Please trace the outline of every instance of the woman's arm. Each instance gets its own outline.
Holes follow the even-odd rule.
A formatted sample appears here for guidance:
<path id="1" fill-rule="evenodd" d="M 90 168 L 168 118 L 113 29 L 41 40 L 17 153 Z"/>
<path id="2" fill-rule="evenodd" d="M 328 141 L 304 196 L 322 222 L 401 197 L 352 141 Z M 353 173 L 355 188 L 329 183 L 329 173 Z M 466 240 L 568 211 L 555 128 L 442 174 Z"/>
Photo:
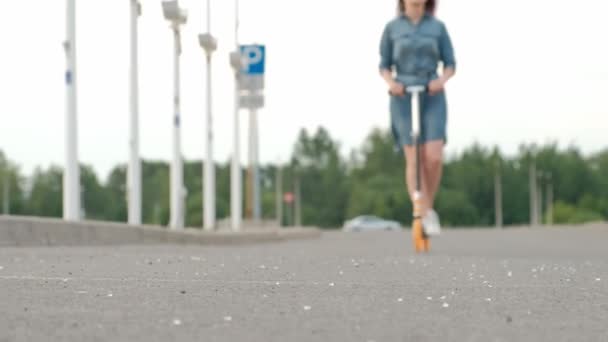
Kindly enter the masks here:
<path id="1" fill-rule="evenodd" d="M 405 93 L 405 86 L 395 81 L 394 79 L 391 71 L 386 69 L 381 69 L 381 75 L 387 84 L 389 88 L 389 93 L 396 96 L 403 96 Z"/>
<path id="2" fill-rule="evenodd" d="M 381 76 L 389 87 L 389 92 L 394 95 L 404 95 L 404 87 L 400 84 L 394 80 L 392 71 L 394 64 L 392 56 L 393 52 L 392 47 L 392 43 L 390 37 L 389 25 L 387 24 L 385 27 L 381 37 L 380 44 L 380 63 L 379 67 Z"/>
<path id="3" fill-rule="evenodd" d="M 395 82 L 392 71 L 387 69 L 381 69 L 380 72 L 381 76 L 389 87 L 395 83 Z"/>
<path id="4" fill-rule="evenodd" d="M 455 68 L 453 67 L 444 67 L 442 75 L 439 78 L 440 81 L 445 85 L 449 79 L 451 79 L 455 74 Z"/>
<path id="5" fill-rule="evenodd" d="M 440 78 L 441 82 L 444 84 L 450 79 L 454 76 L 456 68 L 456 63 L 452 41 L 445 24 L 442 24 L 442 30 L 439 42 L 440 54 L 441 61 L 443 62 L 443 72 Z"/>
<path id="6" fill-rule="evenodd" d="M 443 70 L 442 74 L 438 79 L 434 80 L 429 83 L 429 91 L 431 95 L 437 94 L 443 90 L 446 83 L 455 75 L 456 65 L 453 46 L 447 29 L 442 22 L 441 33 L 439 40 L 440 59 L 443 64 Z"/>

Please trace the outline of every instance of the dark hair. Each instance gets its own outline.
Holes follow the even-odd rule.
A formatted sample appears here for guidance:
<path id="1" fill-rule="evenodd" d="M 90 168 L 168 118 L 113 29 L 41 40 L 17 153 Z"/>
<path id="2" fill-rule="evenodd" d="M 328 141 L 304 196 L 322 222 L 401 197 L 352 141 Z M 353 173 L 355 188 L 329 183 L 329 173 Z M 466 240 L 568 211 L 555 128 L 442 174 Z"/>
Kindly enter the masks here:
<path id="1" fill-rule="evenodd" d="M 428 0 L 425 4 L 425 8 L 426 12 L 433 15 L 436 9 L 436 5 L 437 1 L 435 0 Z M 398 13 L 400 14 L 404 14 L 405 12 L 405 5 L 404 0 L 398 0 Z"/>

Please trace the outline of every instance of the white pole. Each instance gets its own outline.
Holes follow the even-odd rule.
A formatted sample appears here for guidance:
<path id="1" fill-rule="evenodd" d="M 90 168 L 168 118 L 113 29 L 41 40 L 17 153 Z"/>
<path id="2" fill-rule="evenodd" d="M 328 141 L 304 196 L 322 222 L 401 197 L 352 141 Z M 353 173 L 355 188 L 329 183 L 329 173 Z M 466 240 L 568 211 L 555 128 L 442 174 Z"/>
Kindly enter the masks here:
<path id="1" fill-rule="evenodd" d="M 301 214 L 301 191 L 300 180 L 300 176 L 298 171 L 296 171 L 296 174 L 295 179 L 296 177 L 295 186 L 295 197 L 295 226 L 297 227 L 301 227 L 302 225 Z"/>
<path id="2" fill-rule="evenodd" d="M 502 182 L 500 169 L 500 165 L 497 161 L 495 168 L 494 188 L 495 194 L 495 224 L 497 228 L 503 228 L 503 215 L 502 192 Z"/>
<path id="3" fill-rule="evenodd" d="M 140 3 L 136 0 L 130 0 L 131 19 L 130 22 L 131 29 L 130 66 L 130 142 L 130 159 L 128 173 L 128 222 L 132 225 L 141 225 L 141 164 L 139 154 L 139 122 L 138 117 L 139 113 L 138 98 L 138 28 L 137 23 L 140 12 Z"/>
<path id="4" fill-rule="evenodd" d="M 537 190 L 536 182 L 537 172 L 536 174 L 535 160 L 535 156 L 532 154 L 531 156 L 529 174 L 529 183 L 530 201 L 529 199 L 530 207 L 530 226 L 534 226 L 538 225 L 537 216 L 537 199 L 536 188 Z"/>
<path id="5" fill-rule="evenodd" d="M 283 213 L 282 182 L 282 168 L 280 160 L 277 163 L 277 169 L 276 182 L 275 186 L 276 190 L 276 214 L 277 226 L 280 227 L 282 226 Z"/>
<path id="6" fill-rule="evenodd" d="M 80 195 L 77 141 L 77 83 L 76 60 L 76 25 L 75 0 L 67 0 L 66 25 L 67 40 L 64 44 L 66 55 L 66 84 L 67 88 L 66 101 L 65 143 L 66 153 L 66 162 L 64 174 L 63 193 L 63 219 L 77 222 L 80 218 Z"/>
<path id="7" fill-rule="evenodd" d="M 238 74 L 238 70 L 235 69 L 235 77 L 234 122 L 234 132 L 233 151 L 231 169 L 231 217 L 232 229 L 235 231 L 240 231 L 241 227 L 242 211 L 241 194 L 242 196 L 241 181 L 240 156 L 240 141 L 239 137 L 240 133 L 239 114 L 239 95 Z M 236 52 L 239 52 L 238 34 L 239 18 L 239 0 L 235 0 L 235 42 Z"/>
<path id="8" fill-rule="evenodd" d="M 238 52 L 239 41 L 238 37 L 239 23 L 239 0 L 235 0 L 235 42 Z"/>
<path id="9" fill-rule="evenodd" d="M 246 178 L 245 193 L 245 200 L 246 206 L 245 213 L 245 217 L 249 219 L 253 219 L 254 193 L 253 177 L 254 173 L 253 169 L 254 165 L 254 154 L 253 131 L 253 115 L 251 107 L 249 112 L 248 139 L 248 158 Z"/>
<path id="10" fill-rule="evenodd" d="M 173 160 L 171 170 L 171 177 L 172 181 L 171 188 L 171 228 L 175 229 L 179 229 L 183 228 L 183 179 L 182 168 L 180 127 L 181 123 L 180 112 L 180 70 L 179 57 L 181 53 L 179 24 L 175 22 L 173 27 L 174 37 L 174 49 L 175 53 L 174 64 L 174 107 L 173 130 Z"/>
<path id="11" fill-rule="evenodd" d="M 210 12 L 211 14 L 210 0 L 207 0 L 206 3 L 207 10 L 206 15 L 207 32 L 210 33 L 211 31 L 211 17 Z"/>
<path id="12" fill-rule="evenodd" d="M 234 122 L 234 133 L 233 150 L 231 169 L 231 209 L 232 229 L 239 232 L 241 223 L 241 211 L 242 207 L 241 198 L 241 183 L 240 156 L 240 146 L 239 132 L 240 128 L 239 121 L 239 114 L 238 83 L 238 75 L 235 74 L 235 99 Z"/>
<path id="13" fill-rule="evenodd" d="M 260 185 L 259 158 L 259 148 L 258 125 L 258 121 L 257 110 L 253 109 L 251 112 L 251 120 L 252 126 L 251 131 L 252 135 L 251 142 L 252 154 L 253 180 L 252 185 L 253 191 L 253 215 L 254 221 L 258 222 L 261 220 Z"/>
<path id="14" fill-rule="evenodd" d="M 537 191 L 536 189 L 537 197 L 537 202 L 536 206 L 537 212 L 536 216 L 538 225 L 543 225 L 543 202 L 542 198 L 543 194 L 542 187 L 542 179 L 544 175 L 544 173 L 542 172 L 538 172 L 537 177 Z"/>
<path id="15" fill-rule="evenodd" d="M 206 157 L 204 169 L 204 182 L 203 186 L 204 196 L 204 216 L 203 220 L 205 230 L 213 230 L 215 226 L 215 174 L 213 154 L 213 137 L 212 114 L 212 67 L 211 60 L 212 52 L 208 51 L 206 55 L 206 64 L 207 68 L 206 83 L 206 99 L 207 103 L 206 112 Z M 210 0 L 207 0 L 207 34 L 211 32 Z"/>
<path id="16" fill-rule="evenodd" d="M 547 192 L 546 198 L 547 204 L 547 225 L 551 226 L 552 224 L 553 226 L 553 182 L 552 175 L 550 174 L 548 175 Z"/>
<path id="17" fill-rule="evenodd" d="M 9 215 L 10 213 L 10 181 L 9 177 L 10 177 L 8 168 L 8 164 L 6 164 L 4 170 L 3 169 L 4 173 L 3 200 L 3 214 L 5 215 Z"/>

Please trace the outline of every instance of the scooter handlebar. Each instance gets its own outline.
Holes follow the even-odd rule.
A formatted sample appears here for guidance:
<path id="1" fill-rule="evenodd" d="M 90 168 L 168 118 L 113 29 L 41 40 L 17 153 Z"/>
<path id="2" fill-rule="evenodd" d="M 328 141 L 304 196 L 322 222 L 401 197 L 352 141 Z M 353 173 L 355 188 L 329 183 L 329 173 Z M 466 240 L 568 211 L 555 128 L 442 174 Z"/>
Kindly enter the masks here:
<path id="1" fill-rule="evenodd" d="M 405 92 L 408 93 L 420 93 L 427 92 L 428 90 L 428 85 L 416 85 L 414 86 L 406 86 L 405 88 Z M 393 95 L 389 89 L 388 93 L 389 95 Z"/>
<path id="2" fill-rule="evenodd" d="M 419 85 L 415 86 L 408 86 L 405 88 L 406 92 L 411 93 L 420 93 L 425 92 L 428 90 L 428 86 L 426 85 Z"/>

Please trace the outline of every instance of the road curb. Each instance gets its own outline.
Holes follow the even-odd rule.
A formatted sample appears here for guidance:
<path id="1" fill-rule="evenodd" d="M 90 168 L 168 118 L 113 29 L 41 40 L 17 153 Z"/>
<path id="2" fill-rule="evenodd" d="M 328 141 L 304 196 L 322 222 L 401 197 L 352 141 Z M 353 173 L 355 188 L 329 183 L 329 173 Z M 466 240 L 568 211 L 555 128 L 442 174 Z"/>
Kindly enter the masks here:
<path id="1" fill-rule="evenodd" d="M 190 228 L 179 231 L 173 231 L 157 226 L 136 226 L 120 223 L 89 221 L 71 222 L 58 219 L 30 217 L 0 216 L 0 246 L 75 246 L 98 245 L 143 245 L 166 244 L 195 245 L 238 245 L 260 243 L 278 242 L 297 239 L 313 239 L 321 236 L 321 231 L 316 228 L 271 228 L 251 230 L 245 229 L 240 232 L 224 231 L 208 232 Z"/>

